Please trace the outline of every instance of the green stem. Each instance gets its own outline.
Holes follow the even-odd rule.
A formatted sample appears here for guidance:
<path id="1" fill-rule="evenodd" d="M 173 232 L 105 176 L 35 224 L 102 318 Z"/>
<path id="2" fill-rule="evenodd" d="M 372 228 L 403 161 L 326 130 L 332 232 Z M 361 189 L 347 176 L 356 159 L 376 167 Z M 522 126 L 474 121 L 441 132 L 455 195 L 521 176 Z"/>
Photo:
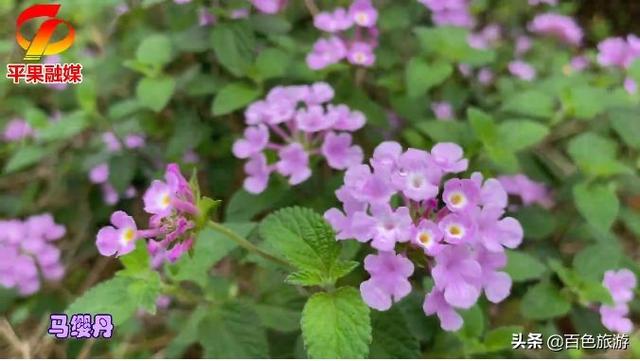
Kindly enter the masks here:
<path id="1" fill-rule="evenodd" d="M 244 248 L 249 251 L 259 255 L 264 258 L 276 263 L 286 266 L 290 267 L 290 264 L 285 260 L 264 251 L 243 237 L 240 236 L 233 231 L 226 227 L 221 224 L 212 221 L 208 221 L 208 226 L 212 229 L 226 236 L 236 242 L 240 246 Z"/>

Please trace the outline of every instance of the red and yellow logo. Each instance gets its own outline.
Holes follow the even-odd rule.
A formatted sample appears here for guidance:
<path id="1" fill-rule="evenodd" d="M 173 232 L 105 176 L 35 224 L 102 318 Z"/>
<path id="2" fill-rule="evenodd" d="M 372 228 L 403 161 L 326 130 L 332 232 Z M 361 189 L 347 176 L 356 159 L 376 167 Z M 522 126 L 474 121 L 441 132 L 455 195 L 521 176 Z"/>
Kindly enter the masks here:
<path id="1" fill-rule="evenodd" d="M 75 37 L 75 30 L 68 21 L 55 18 L 61 6 L 60 4 L 38 4 L 25 9 L 19 16 L 16 23 L 16 40 L 20 47 L 27 51 L 23 60 L 40 60 L 42 56 L 58 54 L 66 50 L 73 44 Z M 32 40 L 28 40 L 21 34 L 21 27 L 29 20 L 41 17 L 45 17 L 49 18 L 42 23 Z M 50 42 L 53 35 L 59 24 L 64 24 L 68 29 L 68 33 L 64 39 L 53 42 Z"/>

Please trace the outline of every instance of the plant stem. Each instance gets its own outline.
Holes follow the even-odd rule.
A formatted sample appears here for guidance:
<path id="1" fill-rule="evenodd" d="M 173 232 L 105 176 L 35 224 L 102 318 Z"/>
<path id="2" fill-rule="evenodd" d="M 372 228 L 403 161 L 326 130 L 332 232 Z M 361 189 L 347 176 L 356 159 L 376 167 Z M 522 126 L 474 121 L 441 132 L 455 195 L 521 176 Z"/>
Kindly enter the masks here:
<path id="1" fill-rule="evenodd" d="M 259 255 L 264 258 L 276 263 L 286 266 L 290 267 L 290 263 L 285 260 L 264 251 L 243 237 L 240 236 L 233 231 L 226 227 L 221 224 L 211 221 L 209 221 L 208 224 L 210 228 L 226 236 L 236 242 L 240 246 L 244 248 L 249 251 Z"/>

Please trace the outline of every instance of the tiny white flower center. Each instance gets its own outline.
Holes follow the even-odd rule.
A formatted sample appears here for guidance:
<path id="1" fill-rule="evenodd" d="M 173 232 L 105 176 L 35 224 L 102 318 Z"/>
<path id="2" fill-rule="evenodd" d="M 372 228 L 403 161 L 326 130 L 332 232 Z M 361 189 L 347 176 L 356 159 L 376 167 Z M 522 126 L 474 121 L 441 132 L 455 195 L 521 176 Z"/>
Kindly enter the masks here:
<path id="1" fill-rule="evenodd" d="M 364 12 L 359 12 L 355 15 L 355 19 L 358 24 L 362 25 L 368 23 L 369 19 L 368 15 Z"/>
<path id="2" fill-rule="evenodd" d="M 365 62 L 366 58 L 365 54 L 361 52 L 356 52 L 354 56 L 354 59 L 356 63 L 361 64 Z"/>

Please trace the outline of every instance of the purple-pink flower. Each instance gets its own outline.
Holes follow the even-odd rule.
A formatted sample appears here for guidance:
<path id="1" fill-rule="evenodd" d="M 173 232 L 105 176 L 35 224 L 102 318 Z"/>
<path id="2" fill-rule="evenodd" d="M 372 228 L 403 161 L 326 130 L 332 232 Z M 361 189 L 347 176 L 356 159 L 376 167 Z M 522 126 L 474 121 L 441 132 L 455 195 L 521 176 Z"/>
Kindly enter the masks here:
<path id="1" fill-rule="evenodd" d="M 164 180 L 154 180 L 143 196 L 144 209 L 150 216 L 148 229 L 140 229 L 134 219 L 124 211 L 116 211 L 111 216 L 111 226 L 102 227 L 97 234 L 96 245 L 101 255 L 108 256 L 121 256 L 134 250 L 136 240 L 143 239 L 148 240 L 147 247 L 152 259 L 153 266 L 157 267 L 165 261 L 173 262 L 190 249 L 194 236 L 192 231 L 195 226 L 195 220 L 199 213 L 191 186 L 183 176 L 176 164 L 168 164 L 165 171 Z"/>
<path id="2" fill-rule="evenodd" d="M 279 12 L 285 8 L 288 0 L 251 0 L 251 2 L 260 12 L 268 14 L 275 14 Z"/>
<path id="3" fill-rule="evenodd" d="M 451 25 L 468 28 L 472 28 L 475 24 L 475 20 L 470 12 L 468 0 L 417 0 L 432 12 L 432 19 L 435 24 L 439 26 Z"/>
<path id="4" fill-rule="evenodd" d="M 622 333 L 630 333 L 634 327 L 628 315 L 629 311 L 628 304 L 632 301 L 637 281 L 635 274 L 631 271 L 627 269 L 621 269 L 617 271 L 611 270 L 605 272 L 603 283 L 604 287 L 608 289 L 611 295 L 613 302 L 612 306 L 604 304 L 600 306 L 599 310 L 601 317 L 601 321 L 606 328 L 612 331 Z"/>
<path id="5" fill-rule="evenodd" d="M 411 289 L 411 285 L 408 279 L 413 273 L 414 267 L 411 261 L 405 257 L 394 252 L 379 252 L 377 255 L 371 254 L 366 257 L 364 261 L 364 266 L 370 275 L 369 279 L 360 285 L 360 290 L 364 301 L 372 308 L 382 311 L 387 310 L 391 307 L 393 303 L 398 301 L 410 293 Z"/>
<path id="6" fill-rule="evenodd" d="M 439 120 L 450 120 L 454 118 L 453 109 L 449 102 L 433 102 L 431 105 L 431 109 L 435 116 Z"/>
<path id="7" fill-rule="evenodd" d="M 500 176 L 498 179 L 504 189 L 508 194 L 520 197 L 524 205 L 528 206 L 533 204 L 537 204 L 545 208 L 550 208 L 555 204 L 550 189 L 543 183 L 534 181 L 523 174 L 516 174 L 509 176 Z"/>
<path id="8" fill-rule="evenodd" d="M 523 61 L 519 60 L 514 60 L 508 64 L 508 68 L 511 74 L 523 80 L 528 81 L 535 79 L 536 75 L 535 69 L 529 64 Z"/>
<path id="9" fill-rule="evenodd" d="M 444 330 L 458 330 L 463 323 L 455 308 L 467 309 L 475 304 L 483 291 L 490 302 L 501 302 L 511 291 L 511 278 L 500 269 L 506 265 L 505 248 L 515 248 L 522 242 L 523 230 L 516 218 L 503 216 L 508 203 L 507 193 L 496 179 L 483 179 L 481 174 L 475 173 L 469 178 L 451 178 L 450 175 L 465 171 L 469 165 L 461 147 L 453 143 L 438 143 L 429 152 L 417 149 L 403 150 L 399 143 L 389 141 L 379 144 L 368 164 L 351 165 L 345 173 L 343 185 L 335 192 L 342 205 L 342 209 L 333 208 L 324 213 L 325 218 L 336 231 L 338 240 L 353 239 L 363 243 L 369 242 L 379 253 L 403 258 L 395 253 L 410 248 L 421 250 L 428 259 L 435 286 L 425 299 L 424 310 L 427 315 L 437 314 Z M 371 275 L 370 279 L 361 285 L 362 298 L 373 308 L 384 310 L 391 306 L 393 292 L 385 288 L 379 268 L 374 271 L 365 266 Z M 411 273 L 399 277 L 391 270 L 388 277 L 406 279 Z"/>
<path id="10" fill-rule="evenodd" d="M 34 136 L 34 130 L 25 120 L 16 118 L 9 121 L 5 127 L 2 135 L 4 140 L 10 142 L 17 141 L 29 138 Z"/>
<path id="11" fill-rule="evenodd" d="M 374 51 L 377 46 L 378 31 L 375 25 L 378 17 L 377 11 L 370 0 L 354 0 L 349 9 L 337 8 L 333 12 L 325 11 L 319 13 L 314 16 L 314 27 L 332 35 L 328 38 L 321 38 L 316 41 L 311 52 L 306 57 L 307 66 L 314 70 L 318 70 L 346 59 L 350 64 L 367 67 L 372 66 L 375 61 Z M 354 36 L 349 39 L 344 33 L 355 26 Z"/>
<path id="12" fill-rule="evenodd" d="M 46 280 L 53 281 L 59 281 L 64 276 L 65 270 L 60 258 L 61 251 L 52 243 L 65 236 L 66 230 L 64 226 L 56 224 L 51 214 L 42 214 L 32 216 L 22 221 L 18 219 L 0 220 L 0 254 L 2 254 L 2 262 L 0 262 L 0 286 L 7 288 L 15 288 L 20 295 L 27 296 L 36 292 L 40 289 L 41 283 L 40 276 Z"/>
<path id="13" fill-rule="evenodd" d="M 245 120 L 248 126 L 245 130 L 243 138 L 237 140 L 233 146 L 233 154 L 238 158 L 248 160 L 244 167 L 247 177 L 244 182 L 244 189 L 251 193 L 261 193 L 266 188 L 270 175 L 274 172 L 286 177 L 291 185 L 297 185 L 308 179 L 312 173 L 309 165 L 312 157 L 318 155 L 323 156 L 331 168 L 341 170 L 360 163 L 363 157 L 362 149 L 353 143 L 351 132 L 362 128 L 366 120 L 362 113 L 351 109 L 345 105 L 328 104 L 334 98 L 334 90 L 329 84 L 320 82 L 310 85 L 275 87 L 268 93 L 266 98 L 250 104 L 245 111 Z M 269 153 L 275 155 L 277 159 L 272 165 L 266 161 Z"/>
<path id="14" fill-rule="evenodd" d="M 529 23 L 528 28 L 531 32 L 547 36 L 553 37 L 569 45 L 579 46 L 582 40 L 583 34 L 582 30 L 573 18 L 555 13 L 544 13 L 536 16 L 531 23 Z"/>

